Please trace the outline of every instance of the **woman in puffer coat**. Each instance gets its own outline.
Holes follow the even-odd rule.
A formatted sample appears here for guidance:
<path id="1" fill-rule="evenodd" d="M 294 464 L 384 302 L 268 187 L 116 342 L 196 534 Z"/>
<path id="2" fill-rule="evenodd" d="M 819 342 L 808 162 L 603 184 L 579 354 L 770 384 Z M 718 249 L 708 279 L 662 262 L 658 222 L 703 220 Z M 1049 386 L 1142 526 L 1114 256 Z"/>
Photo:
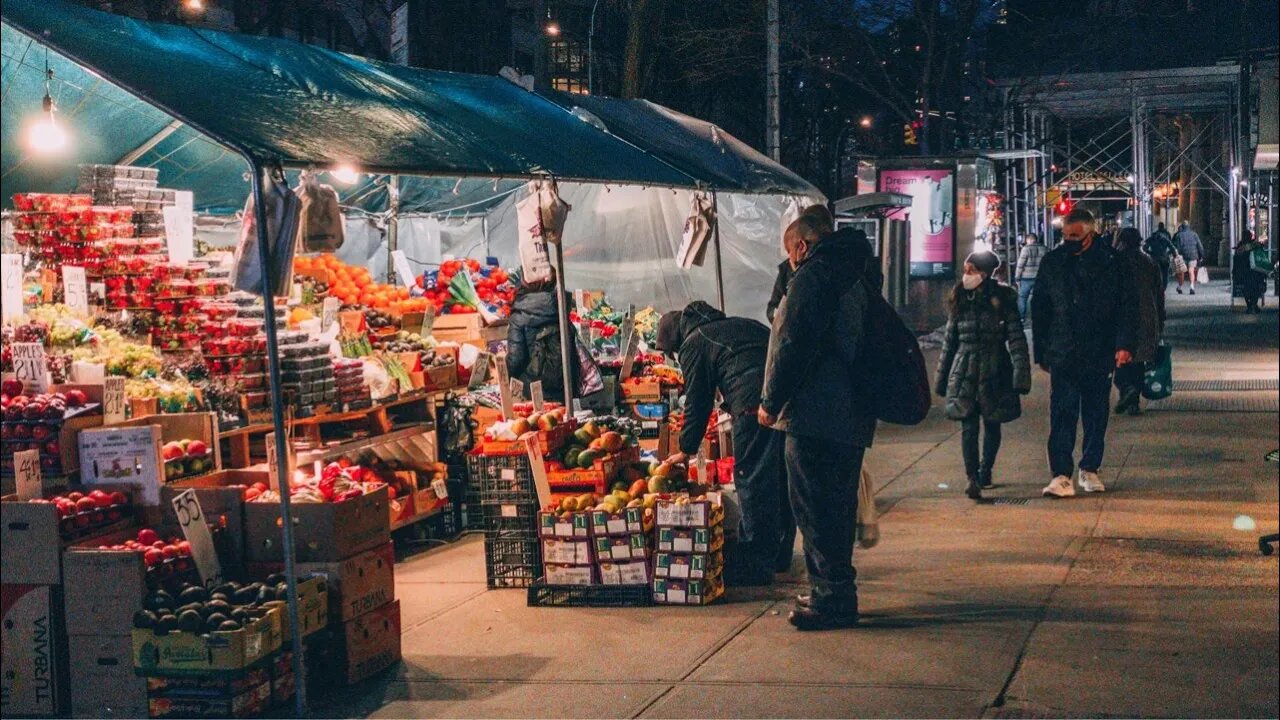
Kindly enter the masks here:
<path id="1" fill-rule="evenodd" d="M 966 258 L 962 279 L 952 290 L 948 299 L 949 317 L 934 386 L 938 395 L 946 398 L 945 415 L 962 423 L 962 448 L 968 482 L 965 492 L 970 499 L 981 500 L 981 489 L 992 485 L 992 471 L 1000 445 L 1002 424 L 1018 418 L 1021 413 L 1020 396 L 1029 392 L 1031 385 L 1029 352 L 1017 305 L 1017 290 L 994 279 L 993 274 L 1000 264 L 998 256 L 990 252 L 977 252 Z M 985 432 L 979 457 L 980 426 Z"/>

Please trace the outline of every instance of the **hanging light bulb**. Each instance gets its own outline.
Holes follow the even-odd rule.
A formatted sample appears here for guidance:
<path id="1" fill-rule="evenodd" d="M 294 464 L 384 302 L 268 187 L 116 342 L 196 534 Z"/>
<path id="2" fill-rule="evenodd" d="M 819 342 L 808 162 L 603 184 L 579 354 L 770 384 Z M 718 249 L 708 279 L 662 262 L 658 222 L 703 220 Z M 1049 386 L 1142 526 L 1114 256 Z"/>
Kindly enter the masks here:
<path id="1" fill-rule="evenodd" d="M 57 122 L 55 117 L 56 109 L 50 90 L 53 72 L 48 66 L 48 51 L 46 47 L 45 92 L 42 101 L 42 113 L 30 126 L 27 133 L 27 143 L 31 150 L 39 154 L 53 154 L 66 147 L 68 140 L 66 132 Z"/>
<path id="2" fill-rule="evenodd" d="M 360 174 L 354 168 L 344 165 L 329 170 L 330 175 L 335 181 L 347 185 L 355 184 L 360 178 Z"/>

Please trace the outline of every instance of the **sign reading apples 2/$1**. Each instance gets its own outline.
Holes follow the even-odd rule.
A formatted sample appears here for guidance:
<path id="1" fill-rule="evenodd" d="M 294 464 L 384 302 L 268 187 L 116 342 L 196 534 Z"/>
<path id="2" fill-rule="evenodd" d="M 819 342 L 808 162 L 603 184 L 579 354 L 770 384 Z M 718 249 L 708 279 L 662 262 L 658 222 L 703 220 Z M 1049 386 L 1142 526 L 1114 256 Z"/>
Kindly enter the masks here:
<path id="1" fill-rule="evenodd" d="M 47 367 L 44 346 L 40 343 L 13 343 L 12 348 L 12 356 L 16 379 L 22 382 L 24 389 L 39 393 L 45 392 L 49 384 Z"/>

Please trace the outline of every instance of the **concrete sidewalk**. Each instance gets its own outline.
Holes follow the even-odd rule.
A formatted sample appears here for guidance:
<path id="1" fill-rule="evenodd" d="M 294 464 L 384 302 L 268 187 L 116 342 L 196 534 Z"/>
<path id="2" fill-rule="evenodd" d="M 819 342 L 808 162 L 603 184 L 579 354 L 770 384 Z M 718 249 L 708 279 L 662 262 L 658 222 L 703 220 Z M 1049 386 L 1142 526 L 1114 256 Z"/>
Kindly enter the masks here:
<path id="1" fill-rule="evenodd" d="M 1047 377 L 1038 373 L 1022 419 L 1007 427 L 991 503 L 976 504 L 964 498 L 957 424 L 932 416 L 918 428 L 884 427 L 868 457 L 878 488 L 882 540 L 856 556 L 865 621 L 858 630 L 798 634 L 785 621 L 797 583 L 758 592 L 731 591 L 727 602 L 705 608 L 575 609 L 525 607 L 524 591 L 485 591 L 482 543 L 474 537 L 411 560 L 397 567 L 403 614 L 405 661 L 398 671 L 350 690 L 314 712 L 327 716 L 440 717 L 933 717 L 1164 716 L 1277 717 L 1277 700 L 1277 559 L 1258 554 L 1257 535 L 1277 529 L 1277 468 L 1261 459 L 1279 444 L 1274 390 L 1184 392 L 1173 397 L 1211 396 L 1212 402 L 1167 403 L 1139 418 L 1113 418 L 1103 473 L 1107 494 L 1063 500 L 1043 500 L 1038 493 L 1046 481 Z M 1212 287 L 1194 298 L 1170 299 L 1177 381 L 1277 379 L 1277 314 L 1273 307 L 1261 317 L 1230 314 Z"/>

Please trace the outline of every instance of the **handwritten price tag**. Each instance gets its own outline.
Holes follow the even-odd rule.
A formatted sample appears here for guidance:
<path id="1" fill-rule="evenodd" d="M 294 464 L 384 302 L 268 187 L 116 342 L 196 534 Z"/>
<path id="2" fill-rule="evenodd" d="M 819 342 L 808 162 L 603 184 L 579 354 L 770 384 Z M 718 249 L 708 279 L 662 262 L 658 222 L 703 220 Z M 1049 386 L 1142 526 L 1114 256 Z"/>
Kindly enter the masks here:
<path id="1" fill-rule="evenodd" d="M 535 487 L 539 500 L 540 507 L 545 507 L 551 503 L 551 492 L 545 466 L 538 432 L 531 431 L 520 438 L 525 444 L 533 475 Z"/>
<path id="2" fill-rule="evenodd" d="M 436 317 L 434 305 L 427 305 L 424 313 L 419 335 L 425 339 L 431 335 Z"/>
<path id="3" fill-rule="evenodd" d="M 488 383 L 490 364 L 492 357 L 490 353 L 481 351 L 472 367 L 472 372 L 468 388 L 470 390 L 475 390 L 485 386 Z"/>
<path id="4" fill-rule="evenodd" d="M 432 489 L 437 498 L 443 500 L 448 499 L 449 498 L 446 479 L 438 478 L 431 482 Z"/>
<path id="5" fill-rule="evenodd" d="M 22 255 L 15 253 L 4 253 L 0 258 L 0 313 L 4 321 L 19 320 L 23 314 L 23 301 L 22 292 L 23 268 Z"/>
<path id="6" fill-rule="evenodd" d="M 514 407 L 514 400 L 512 394 L 510 380 L 506 363 L 506 355 L 498 355 L 495 363 L 495 367 L 497 378 L 497 382 L 501 396 L 502 408 L 504 418 L 509 420 L 515 418 Z"/>
<path id="7" fill-rule="evenodd" d="M 620 379 L 625 380 L 631 377 L 633 371 L 634 361 L 639 348 L 640 333 L 632 326 L 630 330 L 626 344 L 624 347 L 623 364 L 621 370 Z"/>
<path id="8" fill-rule="evenodd" d="M 337 320 L 340 303 L 339 299 L 335 297 L 328 297 L 322 302 L 321 325 L 321 332 L 327 332 L 334 324 Z"/>
<path id="9" fill-rule="evenodd" d="M 12 350 L 14 367 L 16 378 L 23 383 L 24 387 L 37 393 L 46 392 L 49 382 L 44 348 L 41 343 L 13 343 Z"/>
<path id="10" fill-rule="evenodd" d="M 41 471 L 38 450 L 27 450 L 14 453 L 16 491 L 20 500 L 28 500 L 41 497 L 43 492 Z"/>
<path id="11" fill-rule="evenodd" d="M 542 380 L 531 382 L 530 387 L 534 409 L 539 412 L 542 412 L 545 406 L 545 402 L 542 384 Z"/>
<path id="12" fill-rule="evenodd" d="M 126 396 L 125 391 L 125 378 L 121 376 L 111 376 L 104 379 L 103 407 L 104 419 L 105 424 L 115 424 L 125 421 Z"/>
<path id="13" fill-rule="evenodd" d="M 73 266 L 63 266 L 64 303 L 74 311 L 85 315 L 89 315 L 89 303 L 87 281 L 85 268 Z"/>
<path id="14" fill-rule="evenodd" d="M 194 489 L 188 489 L 173 498 L 172 505 L 184 537 L 191 545 L 192 556 L 200 576 L 208 588 L 223 581 L 222 570 L 216 552 L 211 533 Z"/>

